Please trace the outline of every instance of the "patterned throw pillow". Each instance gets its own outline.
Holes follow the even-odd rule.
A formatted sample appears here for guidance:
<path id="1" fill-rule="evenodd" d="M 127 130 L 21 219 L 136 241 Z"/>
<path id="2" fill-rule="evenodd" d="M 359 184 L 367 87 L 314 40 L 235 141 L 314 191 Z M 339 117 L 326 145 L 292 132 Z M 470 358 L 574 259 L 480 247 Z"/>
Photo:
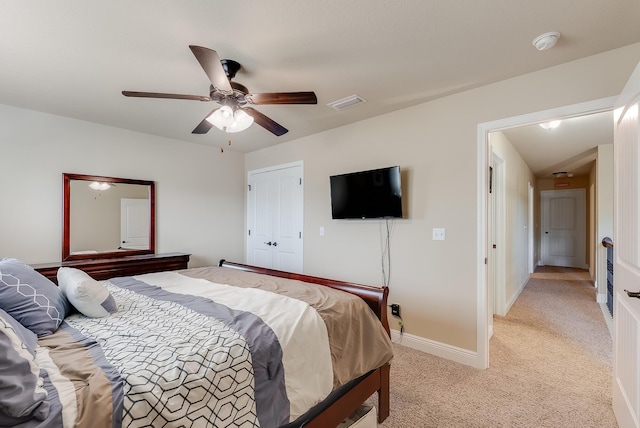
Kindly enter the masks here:
<path id="1" fill-rule="evenodd" d="M 80 312 L 86 316 L 95 318 L 108 316 L 112 313 L 117 312 L 117 306 L 114 299 L 106 288 L 83 271 L 74 268 L 64 267 L 58 268 L 57 277 L 58 283 L 61 290 L 71 304 Z"/>
<path id="2" fill-rule="evenodd" d="M 55 284 L 29 266 L 14 258 L 0 259 L 0 307 L 25 327 L 32 331 L 39 337 L 48 336 L 56 331 L 69 311 L 69 304 L 66 298 Z"/>
<path id="3" fill-rule="evenodd" d="M 16 321 L 4 311 L 0 310 L 0 426 L 13 426 L 33 418 L 43 421 L 48 416 L 50 408 L 48 402 L 46 402 L 47 394 L 43 386 L 44 381 L 40 374 L 40 368 L 35 360 L 36 335 Z"/>

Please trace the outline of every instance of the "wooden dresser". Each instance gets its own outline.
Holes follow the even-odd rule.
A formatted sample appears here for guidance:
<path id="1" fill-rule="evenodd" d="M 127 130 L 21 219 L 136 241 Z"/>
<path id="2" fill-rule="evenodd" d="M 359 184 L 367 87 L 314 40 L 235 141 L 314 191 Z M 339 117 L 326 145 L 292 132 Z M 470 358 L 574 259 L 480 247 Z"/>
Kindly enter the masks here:
<path id="1" fill-rule="evenodd" d="M 57 283 L 57 272 L 60 267 L 70 267 L 82 270 L 97 280 L 103 280 L 115 277 L 136 275 L 155 272 L 186 269 L 191 254 L 179 253 L 167 253 L 165 254 L 149 254 L 110 258 L 77 260 L 46 264 L 37 264 L 31 266 L 37 271 L 55 283 Z"/>

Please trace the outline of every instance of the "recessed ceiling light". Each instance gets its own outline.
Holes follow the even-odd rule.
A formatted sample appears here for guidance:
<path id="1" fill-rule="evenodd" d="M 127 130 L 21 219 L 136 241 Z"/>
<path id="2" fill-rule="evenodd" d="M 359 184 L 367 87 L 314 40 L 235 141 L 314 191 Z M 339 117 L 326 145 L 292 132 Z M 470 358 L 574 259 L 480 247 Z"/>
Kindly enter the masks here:
<path id="1" fill-rule="evenodd" d="M 553 120 L 553 121 L 542 123 L 539 124 L 539 126 L 546 130 L 549 130 L 557 128 L 560 125 L 561 121 L 562 120 Z"/>
<path id="2" fill-rule="evenodd" d="M 550 49 L 555 45 L 557 41 L 560 36 L 560 32 L 547 32 L 535 38 L 532 43 L 536 48 L 541 51 Z"/>

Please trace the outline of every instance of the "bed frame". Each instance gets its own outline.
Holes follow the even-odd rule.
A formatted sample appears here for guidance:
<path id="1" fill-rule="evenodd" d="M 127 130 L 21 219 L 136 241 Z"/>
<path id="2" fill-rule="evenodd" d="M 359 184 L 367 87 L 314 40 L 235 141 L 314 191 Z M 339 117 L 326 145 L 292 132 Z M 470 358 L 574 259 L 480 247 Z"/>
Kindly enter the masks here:
<path id="1" fill-rule="evenodd" d="M 311 411 L 297 426 L 308 428 L 324 428 L 338 426 L 341 422 L 352 414 L 372 395 L 378 392 L 378 423 L 382 423 L 389 415 L 390 407 L 389 395 L 390 371 L 390 365 L 388 363 L 363 376 L 341 389 Z M 369 306 L 380 320 L 388 335 L 390 334 L 387 311 L 388 287 L 374 287 L 317 277 L 231 262 L 221 259 L 218 265 L 223 267 L 313 283 L 344 291 L 361 297 Z"/>

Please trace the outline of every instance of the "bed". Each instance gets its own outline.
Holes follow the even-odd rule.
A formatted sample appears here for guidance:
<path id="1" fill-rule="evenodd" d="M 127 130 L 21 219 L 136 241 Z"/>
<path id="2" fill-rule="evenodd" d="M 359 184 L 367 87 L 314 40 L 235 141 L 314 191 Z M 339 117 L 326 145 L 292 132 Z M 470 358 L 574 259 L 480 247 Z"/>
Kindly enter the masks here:
<path id="1" fill-rule="evenodd" d="M 378 392 L 378 419 L 381 423 L 389 414 L 389 368 L 393 355 L 386 312 L 388 290 L 223 261 L 216 266 L 124 276 L 98 281 L 73 266 L 58 270 L 58 287 L 16 259 L 0 260 L 0 310 L 0 339 L 9 338 L 17 359 L 27 361 L 17 373 L 25 372 L 26 397 L 0 404 L 0 424 L 27 427 L 62 426 L 112 427 L 129 426 L 199 426 L 329 427 L 338 425 L 374 393 Z M 17 295 L 28 297 L 14 308 Z"/>

